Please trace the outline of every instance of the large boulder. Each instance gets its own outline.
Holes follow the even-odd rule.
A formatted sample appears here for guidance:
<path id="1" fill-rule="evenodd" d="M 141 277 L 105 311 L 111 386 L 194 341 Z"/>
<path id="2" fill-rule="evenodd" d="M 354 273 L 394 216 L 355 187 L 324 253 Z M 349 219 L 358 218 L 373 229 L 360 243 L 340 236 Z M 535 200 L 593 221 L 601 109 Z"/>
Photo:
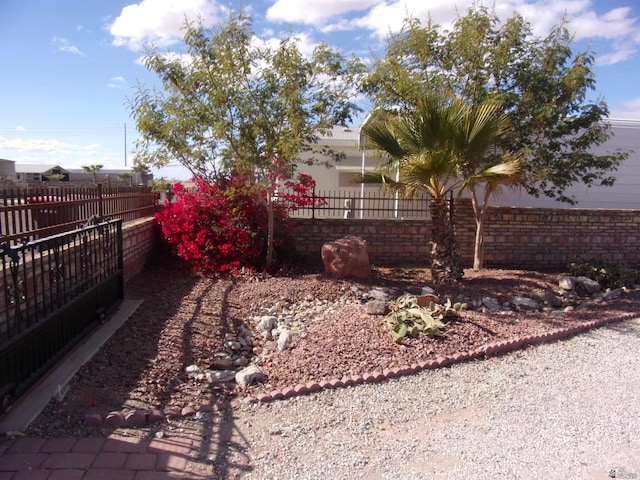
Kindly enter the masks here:
<path id="1" fill-rule="evenodd" d="M 348 236 L 332 242 L 325 243 L 322 247 L 321 254 L 325 272 L 339 278 L 352 277 L 360 279 L 366 278 L 371 274 L 371 269 L 365 240 L 356 236 Z"/>

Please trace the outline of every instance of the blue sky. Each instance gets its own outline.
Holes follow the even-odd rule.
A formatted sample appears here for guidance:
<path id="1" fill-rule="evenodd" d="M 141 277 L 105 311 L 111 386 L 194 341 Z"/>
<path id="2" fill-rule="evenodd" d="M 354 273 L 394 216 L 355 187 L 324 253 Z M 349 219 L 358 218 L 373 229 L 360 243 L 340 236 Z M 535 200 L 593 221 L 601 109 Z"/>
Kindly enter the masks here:
<path id="1" fill-rule="evenodd" d="M 447 27 L 458 12 L 465 12 L 473 0 L 344 0 L 271 0 L 253 1 L 181 0 L 1 0 L 0 6 L 0 157 L 23 163 L 58 164 L 68 168 L 78 168 L 83 165 L 102 164 L 107 168 L 119 168 L 132 165 L 134 142 L 137 136 L 127 103 L 137 82 L 153 87 L 157 79 L 141 65 L 142 47 L 150 42 L 172 49 L 179 49 L 180 27 L 185 15 L 194 19 L 198 14 L 212 24 L 227 18 L 229 10 L 243 6 L 254 19 L 254 31 L 263 39 L 279 38 L 292 29 L 300 38 L 302 50 L 309 49 L 319 40 L 365 59 L 372 51 L 383 53 L 387 33 L 398 29 L 407 13 L 424 20 L 430 15 L 434 22 Z M 536 33 L 543 36 L 566 15 L 577 42 L 576 49 L 592 48 L 597 54 L 597 88 L 593 95 L 602 97 L 609 105 L 612 118 L 640 119 L 640 4 L 637 0 L 492 0 L 485 2 L 505 18 L 517 10 L 530 21 Z M 155 175 L 185 179 L 186 172 L 177 167 L 166 167 Z"/>

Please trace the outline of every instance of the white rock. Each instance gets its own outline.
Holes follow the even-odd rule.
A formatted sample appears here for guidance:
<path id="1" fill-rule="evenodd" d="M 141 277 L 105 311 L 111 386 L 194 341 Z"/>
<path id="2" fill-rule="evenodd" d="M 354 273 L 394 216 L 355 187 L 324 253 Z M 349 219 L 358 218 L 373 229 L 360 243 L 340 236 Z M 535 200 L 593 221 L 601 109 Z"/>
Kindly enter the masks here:
<path id="1" fill-rule="evenodd" d="M 536 310 L 540 309 L 540 304 L 534 300 L 526 297 L 520 297 L 518 296 L 513 298 L 513 303 L 515 307 L 525 310 Z"/>
<path id="2" fill-rule="evenodd" d="M 280 331 L 277 343 L 278 351 L 282 351 L 285 350 L 290 343 L 292 338 L 292 334 L 290 330 L 285 329 L 285 330 Z"/>
<path id="3" fill-rule="evenodd" d="M 237 384 L 244 387 L 265 380 L 266 376 L 258 366 L 254 364 L 252 364 L 235 374 L 235 379 Z"/>
<path id="4" fill-rule="evenodd" d="M 236 374 L 234 371 L 230 370 L 212 371 L 214 370 L 205 370 L 205 376 L 206 380 L 211 383 L 220 383 L 232 381 L 235 379 Z"/>
<path id="5" fill-rule="evenodd" d="M 200 368 L 197 365 L 193 364 L 195 365 L 190 365 L 185 368 L 185 373 L 190 374 L 196 374 L 201 373 L 201 372 Z"/>

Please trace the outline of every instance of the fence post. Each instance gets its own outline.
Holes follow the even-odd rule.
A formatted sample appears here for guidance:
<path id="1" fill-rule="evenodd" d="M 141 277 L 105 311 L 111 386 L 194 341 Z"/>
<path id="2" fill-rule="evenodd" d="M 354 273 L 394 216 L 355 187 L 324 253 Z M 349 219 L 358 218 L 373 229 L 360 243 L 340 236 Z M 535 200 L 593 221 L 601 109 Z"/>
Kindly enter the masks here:
<path id="1" fill-rule="evenodd" d="M 103 198 L 102 191 L 102 184 L 98 183 L 97 185 L 98 201 L 98 215 L 101 222 L 104 216 Z"/>
<path id="2" fill-rule="evenodd" d="M 312 209 L 312 219 L 315 219 L 315 211 L 316 199 L 316 195 L 315 186 L 314 186 L 312 194 L 312 206 L 311 211 Z"/>

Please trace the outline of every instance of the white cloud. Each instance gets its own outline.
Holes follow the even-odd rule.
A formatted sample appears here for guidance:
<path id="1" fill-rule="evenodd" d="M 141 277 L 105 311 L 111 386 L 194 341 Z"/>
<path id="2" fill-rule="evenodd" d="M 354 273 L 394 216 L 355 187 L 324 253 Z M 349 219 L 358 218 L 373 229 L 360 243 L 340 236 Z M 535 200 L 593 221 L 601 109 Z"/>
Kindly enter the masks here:
<path id="1" fill-rule="evenodd" d="M 200 17 L 206 25 L 213 25 L 219 18 L 221 13 L 225 11 L 225 7 L 218 5 L 215 0 L 143 0 L 139 3 L 130 5 L 123 8 L 120 14 L 109 27 L 109 31 L 113 36 L 113 46 L 124 46 L 135 51 L 140 51 L 146 44 L 153 43 L 160 47 L 166 47 L 179 41 L 183 36 L 182 28 L 186 20 L 195 21 Z"/>
<path id="2" fill-rule="evenodd" d="M 126 82 L 123 76 L 117 76 L 116 77 L 112 77 L 107 85 L 110 88 L 114 88 L 118 89 L 125 88 L 126 86 Z"/>
<path id="3" fill-rule="evenodd" d="M 596 58 L 596 65 L 613 65 L 625 61 L 634 57 L 638 50 L 637 48 L 624 44 L 617 44 L 619 45 L 614 45 L 614 49 L 611 51 L 603 54 L 599 54 Z"/>
<path id="4" fill-rule="evenodd" d="M 61 51 L 82 56 L 86 56 L 79 49 L 68 40 L 64 38 L 54 37 L 51 42 Z"/>
<path id="5" fill-rule="evenodd" d="M 17 125 L 15 129 L 15 130 L 19 132 L 23 132 L 26 131 L 25 127 L 20 125 Z"/>
<path id="6" fill-rule="evenodd" d="M 611 108 L 610 113 L 610 118 L 623 119 L 640 119 L 640 97 L 632 99 L 617 104 L 615 108 Z"/>
<path id="7" fill-rule="evenodd" d="M 99 163 L 107 166 L 119 166 L 122 162 L 119 148 L 113 152 L 100 143 L 83 144 L 66 142 L 52 138 L 8 138 L 0 136 L 0 148 L 3 158 L 8 158 L 15 161 L 27 163 L 58 164 L 66 168 L 78 168 L 89 163 Z"/>
<path id="8" fill-rule="evenodd" d="M 315 0 L 276 0 L 274 4 L 267 10 L 266 16 L 268 20 L 277 22 L 279 21 L 312 25 L 321 25 L 331 18 L 351 12 L 366 10 L 380 3 L 382 0 L 325 0 L 321 1 Z"/>

